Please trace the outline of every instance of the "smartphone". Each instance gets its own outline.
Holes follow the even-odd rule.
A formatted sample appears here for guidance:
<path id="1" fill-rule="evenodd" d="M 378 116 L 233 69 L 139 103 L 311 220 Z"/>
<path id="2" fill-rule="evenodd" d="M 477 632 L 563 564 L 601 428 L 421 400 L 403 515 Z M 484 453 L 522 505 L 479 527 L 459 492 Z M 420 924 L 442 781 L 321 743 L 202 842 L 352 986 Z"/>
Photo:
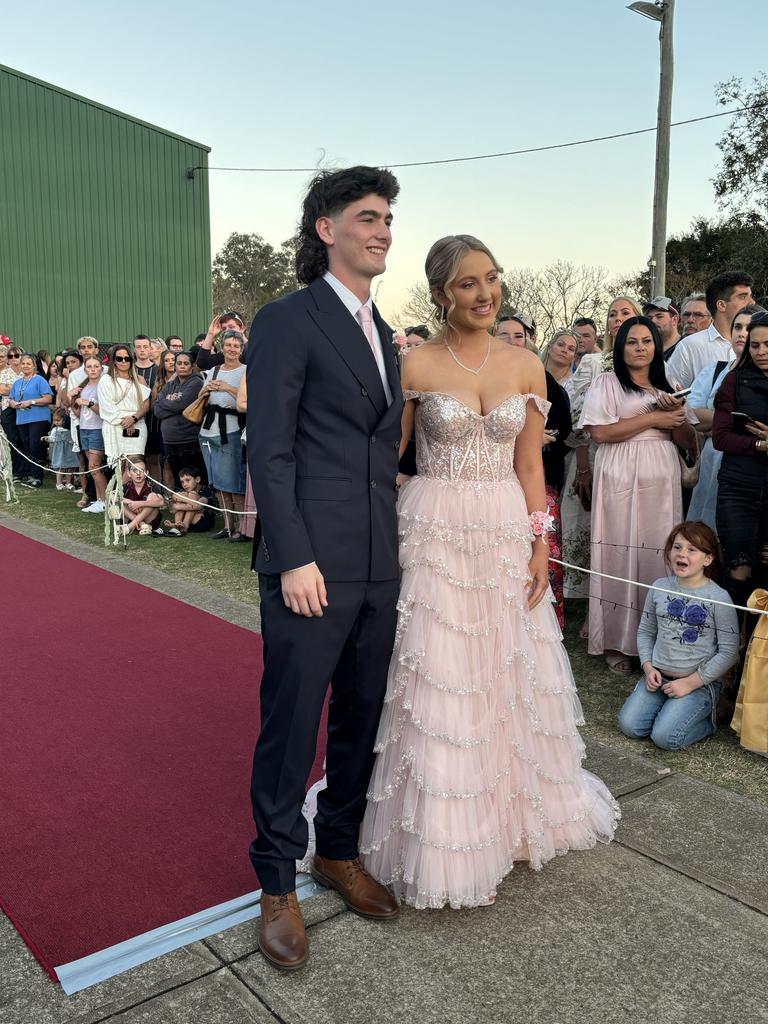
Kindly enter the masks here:
<path id="1" fill-rule="evenodd" d="M 690 387 L 676 392 L 672 393 L 671 397 L 678 399 L 685 399 L 690 393 L 692 389 Z"/>
<path id="2" fill-rule="evenodd" d="M 128 438 L 133 438 L 139 436 L 139 430 L 135 428 L 123 428 L 122 432 L 122 436 Z"/>
<path id="3" fill-rule="evenodd" d="M 730 415 L 735 424 L 743 426 L 749 424 L 753 426 L 757 426 L 757 422 L 744 412 L 733 411 Z"/>

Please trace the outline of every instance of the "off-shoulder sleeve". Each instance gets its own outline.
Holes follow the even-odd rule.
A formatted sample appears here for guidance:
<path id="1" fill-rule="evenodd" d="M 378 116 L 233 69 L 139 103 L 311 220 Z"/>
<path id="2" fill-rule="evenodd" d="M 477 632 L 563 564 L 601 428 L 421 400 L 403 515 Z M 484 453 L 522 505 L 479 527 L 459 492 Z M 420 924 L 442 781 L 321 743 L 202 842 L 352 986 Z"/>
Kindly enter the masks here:
<path id="1" fill-rule="evenodd" d="M 524 396 L 528 401 L 533 401 L 541 415 L 546 419 L 552 404 L 549 401 L 534 393 L 528 393 Z"/>
<path id="2" fill-rule="evenodd" d="M 403 397 L 405 401 L 418 399 L 422 393 L 418 391 L 410 389 L 403 389 Z"/>
<path id="3" fill-rule="evenodd" d="M 603 373 L 594 380 L 585 397 L 582 411 L 578 426 L 582 428 L 614 424 L 620 420 L 620 414 L 617 390 L 620 386 L 612 372 Z"/>

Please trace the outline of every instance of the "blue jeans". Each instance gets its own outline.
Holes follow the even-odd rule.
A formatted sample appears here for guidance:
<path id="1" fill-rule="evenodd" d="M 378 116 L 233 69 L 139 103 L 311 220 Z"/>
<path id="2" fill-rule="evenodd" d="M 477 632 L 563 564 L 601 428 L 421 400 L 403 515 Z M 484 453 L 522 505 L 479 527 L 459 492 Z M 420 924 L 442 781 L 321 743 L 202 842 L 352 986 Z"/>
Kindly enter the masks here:
<path id="1" fill-rule="evenodd" d="M 639 681 L 619 712 L 618 727 L 629 738 L 650 738 L 655 745 L 665 750 L 680 750 L 715 733 L 714 713 L 721 688 L 720 683 L 706 684 L 681 698 L 667 697 L 660 688 L 654 692 L 647 691 L 644 678 Z M 667 677 L 663 677 L 665 682 L 670 681 Z"/>

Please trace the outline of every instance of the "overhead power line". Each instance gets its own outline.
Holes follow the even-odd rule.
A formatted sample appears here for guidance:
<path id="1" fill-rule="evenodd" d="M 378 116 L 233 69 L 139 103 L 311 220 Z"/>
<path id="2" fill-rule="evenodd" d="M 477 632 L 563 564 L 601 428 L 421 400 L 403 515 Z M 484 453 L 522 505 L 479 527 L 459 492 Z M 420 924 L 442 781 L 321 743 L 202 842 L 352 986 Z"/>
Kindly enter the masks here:
<path id="1" fill-rule="evenodd" d="M 376 165 L 395 169 L 438 165 L 494 159 L 534 153 L 564 149 L 650 133 L 657 131 L 657 126 L 640 129 L 580 140 L 494 153 L 407 162 L 382 162 Z M 265 173 L 312 173 L 323 169 L 317 166 L 309 167 L 225 167 L 200 165 L 187 168 L 187 177 L 193 178 L 196 170 Z M 672 123 L 671 128 L 700 122 L 766 107 L 768 103 L 758 103 L 752 105 L 679 121 Z"/>

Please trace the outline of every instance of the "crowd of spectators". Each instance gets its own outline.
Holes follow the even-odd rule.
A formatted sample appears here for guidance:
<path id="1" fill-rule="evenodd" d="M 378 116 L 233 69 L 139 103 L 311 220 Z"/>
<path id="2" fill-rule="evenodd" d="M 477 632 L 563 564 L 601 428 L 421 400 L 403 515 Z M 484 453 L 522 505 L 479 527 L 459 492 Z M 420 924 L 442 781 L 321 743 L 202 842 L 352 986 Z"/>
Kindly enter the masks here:
<path id="1" fill-rule="evenodd" d="M 705 586 L 714 594 L 722 558 L 721 597 L 744 606 L 756 589 L 768 589 L 768 313 L 753 301 L 751 276 L 737 270 L 717 275 L 704 292 L 690 295 L 678 305 L 668 296 L 656 296 L 641 306 L 628 295 L 611 301 L 602 333 L 593 319 L 582 316 L 538 347 L 534 320 L 518 310 L 500 313 L 496 333 L 500 340 L 538 352 L 544 363 L 550 412 L 545 426 L 543 457 L 548 507 L 557 527 L 550 536 L 554 609 L 562 628 L 570 598 L 588 598 L 588 612 L 579 625 L 590 654 L 604 657 L 612 672 L 629 678 L 637 673 L 639 657 L 644 676 L 620 723 L 627 735 L 651 735 L 654 725 L 661 745 L 680 745 L 679 709 L 661 714 L 665 699 L 684 696 L 646 655 L 656 649 L 648 622 L 660 622 L 662 607 L 646 588 L 666 580 L 672 589 L 681 581 L 670 556 L 685 547 L 685 559 L 706 558 Z M 27 352 L 12 343 L 0 346 L 0 397 L 3 430 L 12 444 L 13 479 L 30 488 L 42 487 L 45 466 L 56 472 L 56 489 L 77 493 L 81 512 L 104 513 L 107 478 L 119 471 L 124 485 L 120 533 L 175 537 L 198 531 L 236 544 L 254 536 L 254 510 L 245 457 L 245 319 L 233 310 L 216 317 L 188 351 L 178 335 L 161 340 L 142 335 L 102 352 L 96 339 L 87 336 L 55 356 Z M 696 686 L 697 729 L 684 735 L 682 746 L 707 734 L 724 682 L 705 677 Z M 734 651 L 723 640 L 717 650 L 724 615 L 711 619 L 708 653 L 720 667 Z M 421 325 L 406 330 L 411 346 L 429 339 L 428 327 Z M 416 472 L 412 440 L 400 465 L 403 474 Z M 739 615 L 742 655 L 754 617 Z M 695 645 L 690 630 L 677 635 L 691 662 Z M 669 622 L 657 629 L 662 651 L 669 651 Z"/>
<path id="2" fill-rule="evenodd" d="M 216 318 L 188 351 L 179 335 L 161 339 L 138 334 L 130 344 L 114 344 L 103 350 L 96 338 L 82 336 L 74 347 L 55 354 L 27 352 L 12 342 L 0 346 L 0 399 L 3 429 L 10 443 L 13 481 L 28 488 L 42 488 L 46 469 L 55 474 L 55 488 L 78 496 L 73 508 L 85 513 L 104 513 L 107 481 L 120 472 L 124 496 L 120 532 L 178 538 L 189 532 L 206 532 L 214 539 L 237 543 L 253 537 L 253 525 L 243 515 L 246 488 L 245 421 L 245 323 L 241 315 L 233 311 Z M 194 403 L 205 406 L 196 418 L 184 414 Z M 214 533 L 217 514 L 223 517 L 223 527 Z"/>
<path id="3" fill-rule="evenodd" d="M 550 557 L 567 564 L 563 575 L 554 563 L 549 576 L 561 625 L 571 598 L 588 598 L 588 611 L 580 630 L 592 655 L 602 656 L 613 673 L 629 678 L 644 673 L 619 721 L 628 736 L 650 736 L 658 745 L 677 749 L 713 733 L 716 713 L 728 720 L 741 673 L 732 669 L 743 659 L 757 617 L 733 612 L 733 605 L 757 607 L 768 586 L 768 313 L 753 302 L 751 275 L 736 270 L 717 275 L 704 292 L 690 295 L 678 306 L 669 296 L 656 296 L 641 306 L 629 296 L 617 296 L 610 304 L 601 339 L 594 320 L 582 317 L 555 333 L 541 351 L 551 405 L 544 436 L 544 465 L 548 505 L 557 525 L 550 537 Z M 535 323 L 521 313 L 502 313 L 496 335 L 507 343 L 535 349 Z M 706 560 L 693 585 L 686 576 L 691 560 Z M 680 656 L 670 670 L 670 643 L 674 635 Z M 668 593 L 648 591 L 654 584 Z"/>

